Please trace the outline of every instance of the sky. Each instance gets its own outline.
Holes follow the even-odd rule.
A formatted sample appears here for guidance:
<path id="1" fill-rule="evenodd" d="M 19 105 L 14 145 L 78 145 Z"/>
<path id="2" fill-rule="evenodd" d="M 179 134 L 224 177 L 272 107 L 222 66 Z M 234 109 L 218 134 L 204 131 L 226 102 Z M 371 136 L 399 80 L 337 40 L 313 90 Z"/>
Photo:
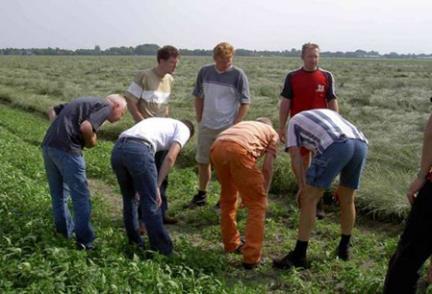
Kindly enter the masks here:
<path id="1" fill-rule="evenodd" d="M 432 53 L 432 39 L 431 35 L 432 23 L 432 0 L 302 0 L 212 0 L 48 0 L 0 0 L 0 48 L 38 48 L 57 47 L 66 49 L 91 48 L 98 44 L 102 49 L 123 46 L 135 46 L 142 44 L 174 45 L 179 48 L 196 49 L 210 49 L 222 41 L 228 41 L 236 48 L 263 50 L 289 50 L 293 48 L 299 49 L 303 43 L 310 42 L 318 43 L 323 51 L 354 51 L 358 49 L 378 51 L 383 54 L 391 52 L 404 53 Z"/>

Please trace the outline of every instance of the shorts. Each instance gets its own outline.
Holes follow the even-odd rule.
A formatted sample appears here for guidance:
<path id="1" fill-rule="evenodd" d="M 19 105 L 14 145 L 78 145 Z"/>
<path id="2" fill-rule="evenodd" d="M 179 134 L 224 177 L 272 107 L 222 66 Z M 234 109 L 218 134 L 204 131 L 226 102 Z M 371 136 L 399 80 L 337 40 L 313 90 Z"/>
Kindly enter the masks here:
<path id="1" fill-rule="evenodd" d="M 223 131 L 227 129 L 229 126 L 223 128 L 217 129 L 210 129 L 204 126 L 200 123 L 198 127 L 197 146 L 197 150 L 195 160 L 200 164 L 210 164 L 210 149 L 217 136 Z"/>
<path id="2" fill-rule="evenodd" d="M 340 185 L 346 187 L 354 189 L 358 189 L 360 181 L 360 177 L 365 165 L 368 147 L 366 143 L 357 139 L 348 139 L 341 142 L 335 142 L 328 147 L 324 152 L 313 157 L 310 167 L 306 170 L 306 183 L 311 186 L 321 188 L 328 189 L 338 174 L 340 174 Z"/>

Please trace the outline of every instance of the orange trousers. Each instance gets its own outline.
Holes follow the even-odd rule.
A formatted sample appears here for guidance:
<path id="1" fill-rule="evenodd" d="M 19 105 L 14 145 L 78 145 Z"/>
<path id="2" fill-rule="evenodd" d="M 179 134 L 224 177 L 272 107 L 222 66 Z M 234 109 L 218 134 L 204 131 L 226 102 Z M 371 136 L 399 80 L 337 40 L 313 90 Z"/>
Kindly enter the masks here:
<path id="1" fill-rule="evenodd" d="M 246 151 L 246 149 L 237 143 L 226 141 L 217 141 L 212 145 L 210 157 L 212 164 L 216 172 L 217 178 L 221 186 L 220 208 L 221 210 L 221 230 L 225 251 L 230 252 L 234 251 L 241 243 L 236 219 L 237 213 L 237 196 L 239 192 L 244 206 L 248 209 L 248 213 L 245 234 L 245 243 L 242 249 L 243 257 L 245 263 L 254 264 L 260 262 L 261 258 L 261 253 L 264 236 L 264 229 L 265 215 L 267 204 L 267 197 L 264 185 L 264 178 L 262 172 L 256 167 L 256 159 Z"/>

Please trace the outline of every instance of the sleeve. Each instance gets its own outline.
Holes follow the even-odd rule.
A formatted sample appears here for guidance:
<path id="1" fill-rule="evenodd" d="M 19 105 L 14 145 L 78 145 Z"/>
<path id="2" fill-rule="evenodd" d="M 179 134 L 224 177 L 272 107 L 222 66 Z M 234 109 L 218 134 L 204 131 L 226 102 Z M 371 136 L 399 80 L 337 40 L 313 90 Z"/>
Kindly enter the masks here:
<path id="1" fill-rule="evenodd" d="M 334 78 L 331 72 L 327 72 L 327 76 L 328 86 L 326 94 L 326 100 L 328 101 L 332 101 L 330 100 L 336 99 L 335 88 L 335 83 Z"/>
<path id="2" fill-rule="evenodd" d="M 286 139 L 287 137 L 285 148 L 286 146 L 286 152 L 289 147 L 295 147 L 293 146 L 300 147 L 300 141 L 298 137 L 297 130 L 296 132 L 297 127 L 294 118 L 293 118 L 291 119 L 290 119 L 286 133 Z"/>
<path id="3" fill-rule="evenodd" d="M 111 113 L 112 108 L 109 104 L 104 104 L 100 106 L 102 107 L 96 107 L 94 111 L 93 110 L 87 119 L 91 124 L 93 128 L 93 131 L 96 132 L 108 117 Z"/>
<path id="4" fill-rule="evenodd" d="M 198 73 L 194 89 L 192 93 L 193 96 L 198 97 L 204 98 L 203 81 L 203 74 L 204 68 L 201 68 L 199 72 Z"/>
<path id="5" fill-rule="evenodd" d="M 285 80 L 284 84 L 283 89 L 280 95 L 281 96 L 288 99 L 292 99 L 293 98 L 292 87 L 291 83 L 292 75 L 291 73 L 288 73 L 285 79 Z"/>
<path id="6" fill-rule="evenodd" d="M 271 134 L 269 142 L 267 149 L 267 152 L 270 152 L 275 158 L 277 155 L 277 144 L 279 140 L 279 137 L 277 133 L 272 129 L 271 130 Z"/>
<path id="7" fill-rule="evenodd" d="M 142 97 L 145 75 L 141 72 L 137 73 L 137 74 L 132 82 L 127 89 L 124 94 L 127 98 L 130 98 L 138 100 Z"/>
<path id="8" fill-rule="evenodd" d="M 185 125 L 183 123 L 179 122 L 177 125 L 173 138 L 172 142 L 176 142 L 180 144 L 181 148 L 183 148 L 185 144 L 186 144 L 190 137 L 190 133 L 189 128 Z"/>
<path id="9" fill-rule="evenodd" d="M 250 94 L 249 85 L 248 79 L 246 75 L 243 71 L 240 71 L 240 82 L 238 86 L 239 98 L 241 104 L 250 104 L 251 100 Z"/>
<path id="10" fill-rule="evenodd" d="M 61 104 L 54 106 L 53 109 L 56 115 L 59 115 L 60 113 L 64 108 L 67 104 Z"/>

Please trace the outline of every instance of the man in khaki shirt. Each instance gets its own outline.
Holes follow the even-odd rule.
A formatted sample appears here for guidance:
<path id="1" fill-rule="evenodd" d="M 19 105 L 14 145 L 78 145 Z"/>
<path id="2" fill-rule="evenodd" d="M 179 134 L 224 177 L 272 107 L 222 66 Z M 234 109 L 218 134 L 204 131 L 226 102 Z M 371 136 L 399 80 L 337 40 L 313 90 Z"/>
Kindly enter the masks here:
<path id="1" fill-rule="evenodd" d="M 167 45 L 159 49 L 157 53 L 157 60 L 158 64 L 153 68 L 139 71 L 125 93 L 128 108 L 136 124 L 144 119 L 151 117 L 169 117 L 169 106 L 168 104 L 174 79 L 172 75 L 179 60 L 179 52 L 175 47 Z M 167 200 L 166 191 L 168 183 L 167 177 L 161 187 L 162 207 L 161 205 L 164 223 L 169 224 L 177 223 L 176 219 L 166 216 L 166 211 L 168 207 Z M 161 151 L 155 153 L 155 161 L 158 171 L 166 155 L 166 151 Z"/>

